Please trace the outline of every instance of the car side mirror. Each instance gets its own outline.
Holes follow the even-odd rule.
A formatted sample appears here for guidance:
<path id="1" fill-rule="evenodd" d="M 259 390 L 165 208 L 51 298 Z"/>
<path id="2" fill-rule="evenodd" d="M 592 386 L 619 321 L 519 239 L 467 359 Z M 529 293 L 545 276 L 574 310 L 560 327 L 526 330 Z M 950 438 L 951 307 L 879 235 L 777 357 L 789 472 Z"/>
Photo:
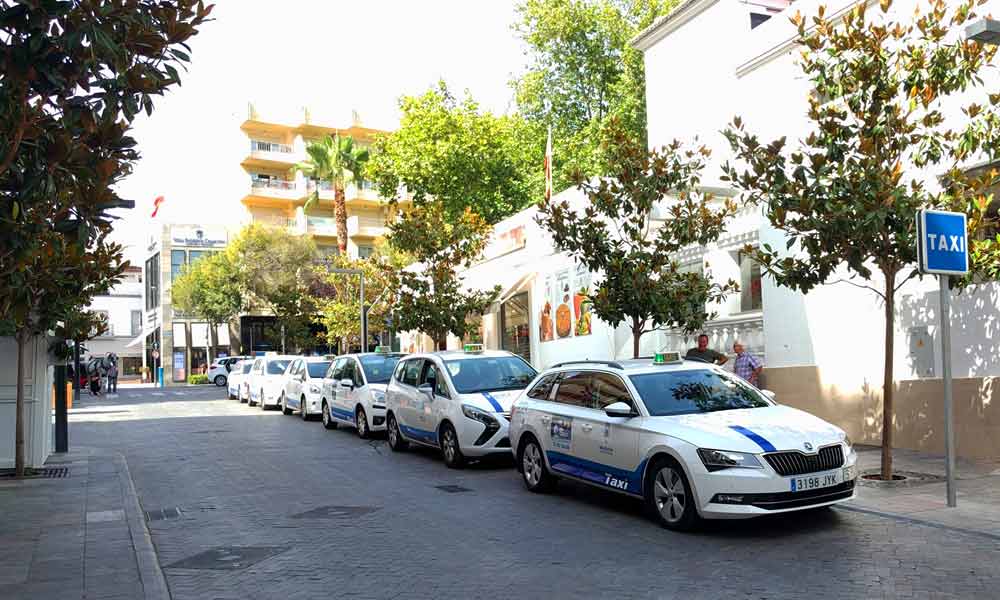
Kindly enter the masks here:
<path id="1" fill-rule="evenodd" d="M 635 416 L 637 414 L 633 408 L 628 404 L 624 402 L 615 402 L 605 407 L 605 412 L 608 417 L 620 417 L 627 418 Z"/>
<path id="2" fill-rule="evenodd" d="M 769 399 L 773 401 L 776 401 L 776 395 L 773 391 L 765 389 L 760 391 L 763 394 Z"/>
<path id="3" fill-rule="evenodd" d="M 418 391 L 423 393 L 432 398 L 434 394 L 432 384 L 428 383 L 424 383 L 418 386 Z"/>
<path id="4" fill-rule="evenodd" d="M 343 387 L 349 388 L 353 390 L 354 386 L 354 384 L 353 380 L 348 378 L 345 378 L 340 380 L 340 386 Z"/>

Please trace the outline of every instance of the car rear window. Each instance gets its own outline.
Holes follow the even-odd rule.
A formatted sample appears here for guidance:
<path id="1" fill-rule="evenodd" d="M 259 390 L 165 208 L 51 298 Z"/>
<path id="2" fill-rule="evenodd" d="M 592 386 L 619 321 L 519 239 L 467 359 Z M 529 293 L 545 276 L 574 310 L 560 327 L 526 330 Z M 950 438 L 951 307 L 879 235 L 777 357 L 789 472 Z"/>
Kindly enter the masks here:
<path id="1" fill-rule="evenodd" d="M 279 375 L 284 373 L 290 361 L 291 360 L 274 360 L 268 362 L 267 367 L 267 373 L 273 375 Z"/>
<path id="2" fill-rule="evenodd" d="M 737 377 L 711 370 L 696 370 L 670 371 L 632 375 L 631 380 L 651 416 L 665 416 L 700 413 L 771 406 L 770 402 L 757 390 Z"/>
<path id="3" fill-rule="evenodd" d="M 518 389 L 524 389 L 535 377 L 538 373 L 520 357 L 511 356 L 502 357 L 472 358 L 449 360 L 445 362 L 456 390 L 460 393 L 470 393 Z"/>
<path id="4" fill-rule="evenodd" d="M 325 375 L 332 361 L 324 361 L 322 362 L 311 362 L 307 363 L 307 369 L 310 378 L 323 378 Z"/>

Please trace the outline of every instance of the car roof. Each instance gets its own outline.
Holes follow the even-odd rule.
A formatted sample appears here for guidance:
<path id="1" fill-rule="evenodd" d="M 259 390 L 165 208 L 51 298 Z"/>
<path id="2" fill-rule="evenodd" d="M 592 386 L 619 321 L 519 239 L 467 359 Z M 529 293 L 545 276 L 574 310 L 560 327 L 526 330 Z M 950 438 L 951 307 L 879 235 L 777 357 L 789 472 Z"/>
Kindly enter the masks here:
<path id="1" fill-rule="evenodd" d="M 596 361 L 584 360 L 563 362 L 548 368 L 544 372 L 583 370 L 596 370 L 630 375 L 652 373 L 703 370 L 715 370 L 719 367 L 713 364 L 694 360 L 684 360 L 662 364 L 654 364 L 652 357 L 634 359 L 626 359 L 614 361 Z"/>
<path id="2" fill-rule="evenodd" d="M 303 357 L 306 362 L 331 362 L 335 359 L 326 358 L 322 356 L 310 356 L 308 357 Z"/>
<path id="3" fill-rule="evenodd" d="M 356 358 L 366 356 L 380 356 L 401 358 L 408 355 L 404 353 L 399 352 L 391 353 L 386 353 L 368 352 L 366 353 L 355 353 L 339 355 L 335 358 L 343 358 L 352 357 Z"/>
<path id="4" fill-rule="evenodd" d="M 256 358 L 261 358 L 266 361 L 279 360 L 293 360 L 301 357 L 294 355 L 268 355 L 261 357 Z"/>
<path id="5" fill-rule="evenodd" d="M 406 356 L 408 358 L 426 358 L 437 357 L 443 360 L 488 358 L 507 357 L 518 356 L 510 352 L 499 350 L 484 350 L 477 352 L 467 352 L 460 350 L 454 350 L 440 351 L 425 353 L 418 353 Z"/>

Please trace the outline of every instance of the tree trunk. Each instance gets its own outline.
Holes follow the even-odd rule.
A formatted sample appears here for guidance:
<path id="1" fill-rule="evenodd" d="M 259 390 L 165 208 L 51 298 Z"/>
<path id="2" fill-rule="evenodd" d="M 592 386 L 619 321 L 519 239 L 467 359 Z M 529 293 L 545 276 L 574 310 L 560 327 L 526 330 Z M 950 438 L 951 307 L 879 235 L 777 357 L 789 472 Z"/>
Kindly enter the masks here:
<path id="1" fill-rule="evenodd" d="M 640 352 L 640 343 L 642 332 L 633 330 L 633 358 L 639 358 Z"/>
<path id="2" fill-rule="evenodd" d="M 337 227 L 338 247 L 341 254 L 346 256 L 347 252 L 347 215 L 345 195 L 345 191 L 342 184 L 338 184 L 335 188 L 335 201 L 334 199 L 335 218 Z"/>
<path id="3" fill-rule="evenodd" d="M 19 478 L 25 476 L 25 449 L 24 416 L 24 348 L 26 344 L 26 335 L 23 331 L 16 334 L 17 349 L 16 398 L 15 452 L 15 476 Z"/>
<path id="4" fill-rule="evenodd" d="M 438 351 L 443 351 L 447 350 L 447 333 L 446 333 L 436 339 L 436 345 Z"/>
<path id="5" fill-rule="evenodd" d="M 894 352 L 894 319 L 895 309 L 894 302 L 895 272 L 885 273 L 885 344 L 883 394 L 883 414 L 881 460 L 881 476 L 883 480 L 891 480 L 893 467 L 892 462 L 892 450 L 894 423 L 893 415 L 894 411 L 893 406 L 894 376 L 893 372 Z"/>

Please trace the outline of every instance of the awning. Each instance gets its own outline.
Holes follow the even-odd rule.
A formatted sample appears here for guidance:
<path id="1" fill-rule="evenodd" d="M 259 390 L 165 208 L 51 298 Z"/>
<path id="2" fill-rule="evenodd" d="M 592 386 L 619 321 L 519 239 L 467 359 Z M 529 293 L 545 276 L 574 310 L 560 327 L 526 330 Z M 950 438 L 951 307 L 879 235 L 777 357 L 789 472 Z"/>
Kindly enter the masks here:
<path id="1" fill-rule="evenodd" d="M 159 328 L 158 324 L 157 326 L 150 329 L 144 329 L 138 336 L 128 343 L 125 347 L 130 348 L 144 343 L 145 339 Z"/>
<path id="2" fill-rule="evenodd" d="M 533 281 L 537 274 L 537 271 L 530 271 L 525 273 L 504 290 L 503 289 L 498 299 L 498 303 L 503 303 L 522 291 Z"/>
<path id="3" fill-rule="evenodd" d="M 462 286 L 465 291 L 488 291 L 499 285 L 501 290 L 497 302 L 503 302 L 522 290 L 533 280 L 537 273 L 534 269 L 525 271 L 519 268 L 513 268 L 497 274 L 497 269 L 475 273 L 473 268 L 461 275 L 464 275 Z"/>

